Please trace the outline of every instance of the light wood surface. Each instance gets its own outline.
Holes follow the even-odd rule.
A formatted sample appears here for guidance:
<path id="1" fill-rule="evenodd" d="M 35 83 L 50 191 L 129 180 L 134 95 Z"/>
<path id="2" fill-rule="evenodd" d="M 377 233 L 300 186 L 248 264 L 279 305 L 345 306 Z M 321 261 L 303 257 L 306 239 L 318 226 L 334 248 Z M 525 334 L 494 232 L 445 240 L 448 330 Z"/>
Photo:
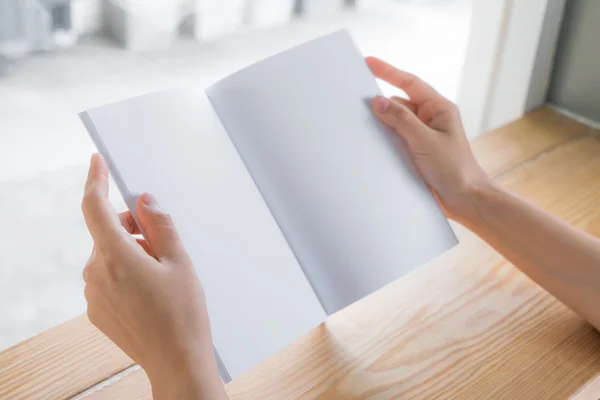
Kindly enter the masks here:
<path id="1" fill-rule="evenodd" d="M 227 386 L 232 399 L 342 398 L 347 399 L 566 399 L 600 371 L 600 335 L 569 310 L 535 285 L 470 232 L 456 225 L 461 244 L 440 258 L 344 310 L 269 360 Z M 477 139 L 474 144 L 478 159 L 504 185 L 578 227 L 600 236 L 600 142 L 589 136 L 590 130 L 544 108 L 515 123 Z M 83 390 L 130 365 L 114 346 L 97 334 L 83 318 L 63 325 L 60 350 L 40 359 L 30 354 L 30 347 L 42 353 L 59 340 L 47 332 L 0 354 L 0 398 L 65 398 Z M 132 369 L 77 397 L 87 399 L 150 399 L 149 386 L 142 369 Z M 98 359 L 103 360 L 104 370 L 97 373 Z"/>
<path id="2" fill-rule="evenodd" d="M 0 399 L 33 399 L 66 399 L 130 366 L 133 362 L 117 348 L 89 322 L 86 316 L 82 316 L 58 326 L 8 349 L 0 353 Z"/>
<path id="3" fill-rule="evenodd" d="M 593 129 L 567 118 L 551 109 L 544 107 L 529 114 L 524 118 L 485 134 L 472 142 L 472 147 L 479 162 L 491 175 L 497 176 L 528 160 L 532 159 L 545 152 L 553 149 L 579 136 L 594 133 Z"/>

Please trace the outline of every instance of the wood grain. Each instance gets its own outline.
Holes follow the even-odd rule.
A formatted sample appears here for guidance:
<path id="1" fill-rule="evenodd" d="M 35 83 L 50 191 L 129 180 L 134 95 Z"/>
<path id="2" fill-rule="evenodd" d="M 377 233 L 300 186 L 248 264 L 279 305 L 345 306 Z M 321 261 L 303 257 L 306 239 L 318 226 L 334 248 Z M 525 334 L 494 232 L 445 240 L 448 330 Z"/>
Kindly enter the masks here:
<path id="1" fill-rule="evenodd" d="M 588 127 L 566 117 L 546 107 L 544 107 L 529 113 L 526 117 L 493 131 L 489 132 L 473 141 L 472 146 L 479 163 L 493 176 L 498 176 L 525 161 L 530 160 L 543 153 L 580 136 L 593 133 L 594 129 Z"/>
<path id="2" fill-rule="evenodd" d="M 461 244 L 446 255 L 335 315 L 327 322 L 274 357 L 228 385 L 231 399 L 286 399 L 290 398 L 381 399 L 539 399 L 567 398 L 600 370 L 600 335 L 568 309 L 538 287 L 471 233 L 457 226 Z M 496 172 L 502 174 L 501 183 L 575 225 L 585 229 L 600 216 L 600 142 L 588 137 L 577 137 L 565 140 L 557 147 L 555 139 L 547 140 L 534 152 L 532 144 L 508 147 L 527 150 L 532 162 L 489 163 Z M 114 384 L 109 390 L 92 393 L 88 400 L 150 398 L 149 386 L 142 370 Z M 506 140 L 527 141 L 525 131 Z M 520 150 L 514 153 L 516 159 L 523 159 Z M 480 144 L 478 156 L 485 158 Z M 521 163 L 518 169 L 508 170 Z"/>
<path id="3" fill-rule="evenodd" d="M 98 398 L 107 399 L 120 399 L 135 400 L 152 399 L 151 392 L 151 388 L 145 372 L 137 365 L 120 373 L 109 380 L 92 387 L 85 392 L 73 398 L 79 400 L 84 399 L 86 400 Z M 121 384 L 121 382 L 126 382 L 126 384 Z"/>
<path id="4" fill-rule="evenodd" d="M 440 258 L 335 315 L 328 321 L 269 360 L 227 386 L 232 399 L 285 399 L 289 398 L 394 399 L 544 399 L 567 398 L 600 370 L 600 336 L 579 318 L 539 288 L 468 231 L 456 226 L 462 244 Z M 473 144 L 478 160 L 506 186 L 577 226 L 600 236 L 600 142 L 585 136 L 591 130 L 547 109 L 541 109 L 515 123 L 477 139 Z M 131 365 L 130 361 L 82 317 L 0 353 L 0 399 L 63 399 L 75 395 Z M 112 399 L 150 399 L 150 388 L 143 370 L 135 369 L 75 397 L 89 400 Z"/>
<path id="5" fill-rule="evenodd" d="M 0 353 L 0 400 L 17 399 L 66 399 L 130 366 L 134 363 L 117 348 L 89 322 L 86 316 L 81 316 L 7 349 Z"/>

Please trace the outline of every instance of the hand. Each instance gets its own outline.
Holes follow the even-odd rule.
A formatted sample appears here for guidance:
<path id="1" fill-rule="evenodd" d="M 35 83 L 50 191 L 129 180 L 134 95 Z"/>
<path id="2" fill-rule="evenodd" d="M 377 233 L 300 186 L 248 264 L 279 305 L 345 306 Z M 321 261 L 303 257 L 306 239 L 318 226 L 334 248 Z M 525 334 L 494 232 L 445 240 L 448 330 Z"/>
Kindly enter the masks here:
<path id="1" fill-rule="evenodd" d="M 226 398 L 214 359 L 209 322 L 203 291 L 190 259 L 183 247 L 170 217 L 161 211 L 155 199 L 149 194 L 142 195 L 137 205 L 137 215 L 149 242 L 131 235 L 140 234 L 130 212 L 116 215 L 108 200 L 108 171 L 105 161 L 97 153 L 92 159 L 82 205 L 86 223 L 94 241 L 94 250 L 84 270 L 85 296 L 88 303 L 87 313 L 90 321 L 145 370 L 152 385 L 154 399 L 185 399 Z"/>
<path id="2" fill-rule="evenodd" d="M 409 99 L 394 97 L 390 99 L 379 96 L 372 101 L 373 112 L 382 122 L 395 130 L 405 142 L 416 167 L 449 217 L 460 221 L 469 208 L 469 196 L 479 189 L 492 184 L 491 180 L 476 161 L 465 134 L 457 107 L 416 76 L 398 69 L 374 57 L 369 57 L 365 60 L 375 76 L 401 89 L 408 95 Z"/>

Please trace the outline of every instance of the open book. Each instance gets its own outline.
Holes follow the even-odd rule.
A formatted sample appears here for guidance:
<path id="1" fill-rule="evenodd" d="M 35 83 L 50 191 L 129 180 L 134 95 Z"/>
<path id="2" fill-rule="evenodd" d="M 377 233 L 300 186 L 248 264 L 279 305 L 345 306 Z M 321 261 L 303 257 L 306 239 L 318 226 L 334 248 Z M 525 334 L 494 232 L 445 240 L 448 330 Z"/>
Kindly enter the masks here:
<path id="1" fill-rule="evenodd" d="M 215 347 L 224 381 L 238 376 L 326 320 L 328 316 L 393 281 L 458 243 L 440 208 L 412 166 L 396 134 L 385 128 L 371 113 L 369 101 L 381 91 L 348 33 L 341 30 L 264 60 L 226 78 L 208 89 L 188 88 L 158 92 L 85 111 L 80 116 L 97 147 L 107 161 L 112 174 L 131 212 L 135 213 L 137 197 L 145 191 L 154 194 L 163 209 L 171 215 L 205 289 Z"/>

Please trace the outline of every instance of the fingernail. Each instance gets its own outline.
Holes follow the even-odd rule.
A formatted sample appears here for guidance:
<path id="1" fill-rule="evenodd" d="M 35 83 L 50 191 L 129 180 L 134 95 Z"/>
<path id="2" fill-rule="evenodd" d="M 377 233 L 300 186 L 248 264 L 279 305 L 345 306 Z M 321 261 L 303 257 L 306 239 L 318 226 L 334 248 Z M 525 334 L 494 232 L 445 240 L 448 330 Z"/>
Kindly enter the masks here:
<path id="1" fill-rule="evenodd" d="M 141 197 L 142 202 L 147 206 L 155 210 L 160 211 L 160 208 L 156 199 L 152 194 L 148 193 L 143 193 Z"/>
<path id="2" fill-rule="evenodd" d="M 382 113 L 386 112 L 388 108 L 389 108 L 391 104 L 390 100 L 382 96 L 377 96 L 376 100 L 378 109 Z"/>

